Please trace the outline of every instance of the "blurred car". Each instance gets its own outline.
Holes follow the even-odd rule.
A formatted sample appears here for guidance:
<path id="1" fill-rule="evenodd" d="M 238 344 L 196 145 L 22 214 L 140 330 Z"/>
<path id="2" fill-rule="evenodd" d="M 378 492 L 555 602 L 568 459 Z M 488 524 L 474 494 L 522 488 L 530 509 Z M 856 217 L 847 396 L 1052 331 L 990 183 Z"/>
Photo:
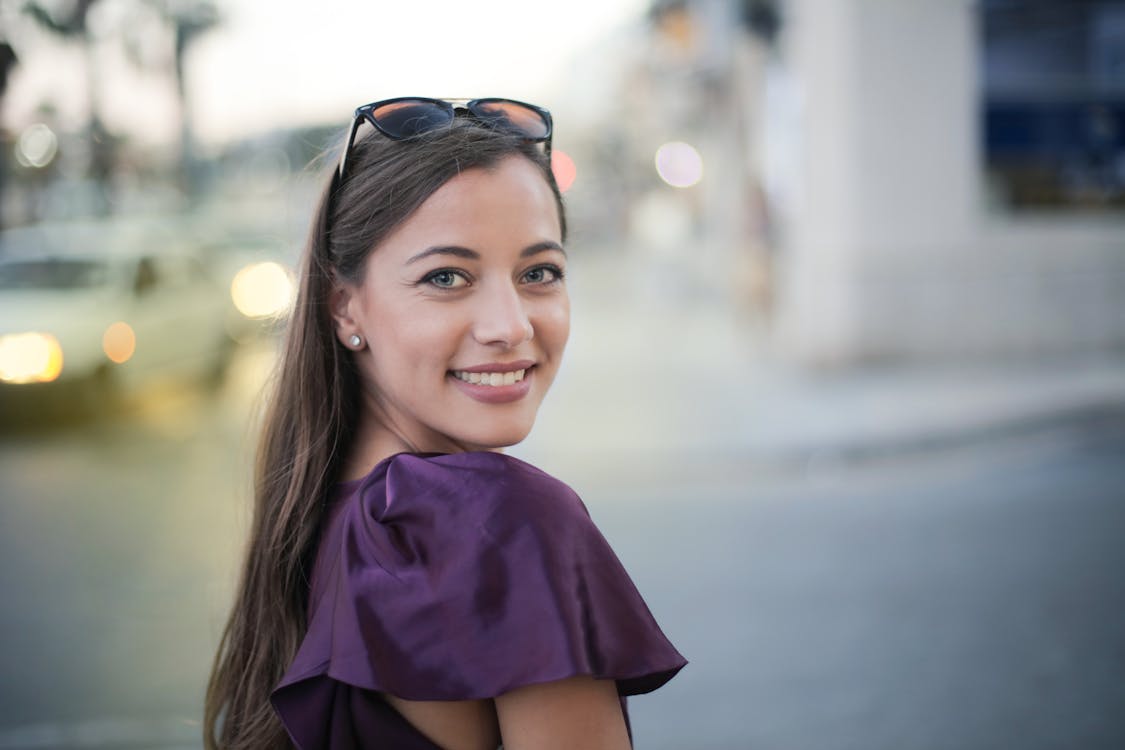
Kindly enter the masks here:
<path id="1" fill-rule="evenodd" d="M 211 236 L 200 240 L 199 250 L 214 278 L 224 281 L 230 293 L 232 313 L 227 322 L 228 333 L 239 343 L 246 343 L 265 338 L 275 338 L 289 317 L 296 293 L 294 274 L 288 256 L 292 250 L 275 236 L 251 231 L 230 231 L 214 231 Z"/>
<path id="2" fill-rule="evenodd" d="M 176 232 L 105 223 L 76 225 L 44 225 L 0 233 L 0 397 L 10 402 L 41 393 L 81 395 L 87 404 L 130 392 L 158 376 L 219 382 L 234 348 L 226 327 L 232 305 L 224 287 L 214 281 L 186 243 L 176 243 Z"/>

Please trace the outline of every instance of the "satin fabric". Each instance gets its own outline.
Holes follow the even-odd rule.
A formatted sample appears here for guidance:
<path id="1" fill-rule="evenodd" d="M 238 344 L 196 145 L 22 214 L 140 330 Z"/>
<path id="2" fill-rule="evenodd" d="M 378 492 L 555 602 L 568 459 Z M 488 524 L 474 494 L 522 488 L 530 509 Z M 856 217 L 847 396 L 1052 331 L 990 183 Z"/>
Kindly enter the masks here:
<path id="1" fill-rule="evenodd" d="M 398 454 L 379 463 L 364 479 L 340 485 L 328 510 L 310 582 L 308 631 L 290 667 L 271 697 L 274 707 L 298 748 L 429 750 L 436 748 L 377 694 L 383 691 L 409 700 L 462 700 L 491 698 L 522 686 L 582 675 L 616 680 L 619 696 L 647 693 L 666 683 L 687 663 L 669 642 L 578 496 L 566 485 L 523 461 L 497 453 L 472 452 L 455 454 Z"/>

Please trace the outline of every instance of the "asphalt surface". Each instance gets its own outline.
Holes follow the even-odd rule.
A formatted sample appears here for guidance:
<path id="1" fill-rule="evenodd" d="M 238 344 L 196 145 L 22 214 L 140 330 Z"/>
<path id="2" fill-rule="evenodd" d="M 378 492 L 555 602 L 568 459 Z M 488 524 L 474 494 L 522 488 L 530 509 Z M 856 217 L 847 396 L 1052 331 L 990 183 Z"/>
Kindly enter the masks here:
<path id="1" fill-rule="evenodd" d="M 734 469 L 714 472 L 714 482 L 625 493 L 592 491 L 606 527 L 671 638 L 693 663 L 660 693 L 634 701 L 637 747 L 857 750 L 861 748 L 1125 748 L 1125 503 L 1125 422 L 1098 421 L 935 452 L 819 467 L 759 481 Z"/>
<path id="2" fill-rule="evenodd" d="M 649 466 L 632 460 L 619 472 L 574 469 L 567 475 L 622 558 L 667 634 L 692 663 L 669 684 L 653 694 L 630 699 L 637 748 L 652 750 L 843 750 L 853 748 L 1122 748 L 1125 740 L 1125 418 L 1110 411 L 1095 418 L 1058 422 L 888 455 L 845 456 L 770 469 L 732 456 Z M 233 581 L 246 515 L 249 397 L 257 385 L 236 380 L 219 394 L 191 391 L 156 394 L 119 417 L 0 435 L 0 748 L 198 748 L 201 694 Z"/>

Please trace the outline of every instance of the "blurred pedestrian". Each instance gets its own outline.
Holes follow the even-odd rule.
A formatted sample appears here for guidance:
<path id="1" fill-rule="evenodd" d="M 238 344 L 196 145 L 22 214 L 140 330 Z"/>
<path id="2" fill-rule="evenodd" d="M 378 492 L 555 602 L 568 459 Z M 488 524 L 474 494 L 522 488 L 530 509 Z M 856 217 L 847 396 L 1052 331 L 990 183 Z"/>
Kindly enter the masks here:
<path id="1" fill-rule="evenodd" d="M 301 271 L 300 290 L 264 426 L 256 475 L 254 516 L 246 562 L 206 697 L 205 738 L 208 748 L 475 748 L 628 748 L 632 739 L 624 697 L 659 688 L 687 663 L 662 634 L 641 597 L 576 495 L 558 479 L 499 451 L 526 437 L 560 364 L 569 329 L 564 210 L 550 164 L 552 117 L 542 108 L 501 98 L 459 102 L 408 97 L 361 106 L 317 210 Z"/>

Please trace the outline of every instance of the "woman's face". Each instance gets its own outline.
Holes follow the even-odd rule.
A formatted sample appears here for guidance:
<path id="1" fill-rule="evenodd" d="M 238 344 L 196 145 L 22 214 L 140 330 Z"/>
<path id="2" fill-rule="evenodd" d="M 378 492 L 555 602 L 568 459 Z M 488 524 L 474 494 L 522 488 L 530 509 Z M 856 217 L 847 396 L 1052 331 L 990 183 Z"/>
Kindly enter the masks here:
<path id="1" fill-rule="evenodd" d="M 449 180 L 368 256 L 360 284 L 340 283 L 331 302 L 339 339 L 353 350 L 363 383 L 367 415 L 415 450 L 442 452 L 492 449 L 517 443 L 529 433 L 538 409 L 557 372 L 569 332 L 569 300 L 565 284 L 566 256 L 562 248 L 558 210 L 551 190 L 537 167 L 524 157 L 512 155 L 491 170 L 471 169 Z M 356 333 L 365 341 L 358 351 L 347 342 Z"/>

